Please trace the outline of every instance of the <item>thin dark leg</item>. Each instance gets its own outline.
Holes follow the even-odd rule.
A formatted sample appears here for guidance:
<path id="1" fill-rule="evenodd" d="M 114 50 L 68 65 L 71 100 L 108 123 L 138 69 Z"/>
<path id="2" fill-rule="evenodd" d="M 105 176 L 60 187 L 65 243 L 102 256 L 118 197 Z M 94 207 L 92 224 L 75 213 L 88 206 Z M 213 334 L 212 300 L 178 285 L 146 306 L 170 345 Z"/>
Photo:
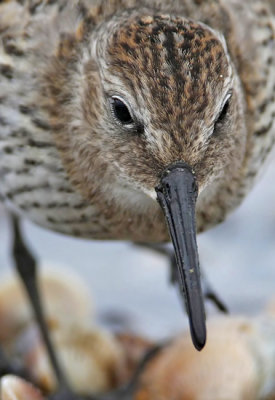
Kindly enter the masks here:
<path id="1" fill-rule="evenodd" d="M 134 396 L 139 380 L 139 379 L 143 372 L 146 365 L 161 351 L 165 344 L 156 346 L 149 350 L 145 355 L 141 361 L 134 374 L 132 378 L 128 384 L 109 394 L 101 396 L 101 400 L 134 400 Z M 117 397 L 112 397 L 115 395 Z"/>
<path id="2" fill-rule="evenodd" d="M 209 283 L 206 277 L 204 272 L 201 270 L 201 274 L 202 290 L 204 298 L 210 301 L 215 305 L 218 310 L 224 313 L 228 313 L 229 312 L 227 307 L 225 304 L 219 297 Z M 174 254 L 171 259 L 171 281 L 172 283 L 177 285 L 178 281 L 177 276 L 178 270 L 175 257 L 174 258 Z"/>
<path id="3" fill-rule="evenodd" d="M 24 367 L 17 362 L 10 363 L 7 358 L 5 353 L 1 347 L 0 348 L 0 377 L 5 376 L 3 375 L 11 374 L 19 376 L 27 380 L 30 380 L 30 377 L 27 371 L 26 371 Z"/>
<path id="4" fill-rule="evenodd" d="M 134 394 L 141 374 L 145 366 L 156 354 L 163 346 L 157 346 L 147 352 L 133 376 L 128 384 L 116 390 L 105 395 L 87 396 L 80 396 L 76 394 L 71 390 L 63 371 L 60 366 L 53 346 L 49 336 L 48 329 L 45 320 L 37 284 L 36 260 L 27 248 L 22 238 L 19 223 L 17 218 L 13 216 L 12 219 L 14 235 L 13 250 L 13 254 L 17 270 L 24 284 L 32 306 L 41 334 L 46 346 L 50 360 L 58 382 L 58 392 L 49 397 L 50 400 L 134 400 Z"/>
<path id="5" fill-rule="evenodd" d="M 212 302 L 216 307 L 217 309 L 223 313 L 228 314 L 229 312 L 228 308 L 226 305 L 217 294 L 214 290 L 213 288 L 208 281 L 203 271 L 201 271 L 202 281 L 202 287 L 203 293 L 205 298 Z"/>
<path id="6" fill-rule="evenodd" d="M 157 252 L 157 253 L 162 254 L 168 257 L 170 264 L 170 279 L 171 283 L 177 286 L 179 281 L 178 276 L 178 269 L 176 263 L 174 252 L 171 248 L 166 245 L 153 244 L 149 244 L 137 243 L 138 246 L 144 247 Z M 209 300 L 216 306 L 218 310 L 224 313 L 228 313 L 228 308 L 215 292 L 209 283 L 204 273 L 201 271 L 202 290 L 205 298 Z M 184 293 L 181 293 L 181 295 L 185 300 Z"/>
<path id="7" fill-rule="evenodd" d="M 28 295 L 40 330 L 41 335 L 45 344 L 52 367 L 56 376 L 58 384 L 60 390 L 69 391 L 69 384 L 61 368 L 49 336 L 48 328 L 44 317 L 42 305 L 38 289 L 37 280 L 37 275 L 36 260 L 27 248 L 22 238 L 18 219 L 14 216 L 12 216 L 12 221 L 14 237 L 13 246 L 13 255 L 17 271 L 19 273 Z"/>

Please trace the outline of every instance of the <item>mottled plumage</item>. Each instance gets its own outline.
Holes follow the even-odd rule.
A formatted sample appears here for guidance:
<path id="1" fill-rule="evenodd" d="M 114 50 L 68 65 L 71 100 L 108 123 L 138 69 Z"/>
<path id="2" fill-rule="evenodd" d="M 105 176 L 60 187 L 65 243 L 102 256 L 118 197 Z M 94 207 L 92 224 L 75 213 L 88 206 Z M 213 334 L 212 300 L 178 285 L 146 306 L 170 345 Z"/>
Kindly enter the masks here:
<path id="1" fill-rule="evenodd" d="M 181 159 L 189 164 L 196 174 L 200 192 L 197 205 L 197 229 L 202 231 L 223 220 L 227 213 L 239 204 L 254 182 L 256 174 L 274 144 L 275 88 L 275 66 L 274 19 L 268 1 L 258 0 L 218 0 L 144 1 L 124 0 L 103 1 L 89 0 L 76 2 L 41 0 L 17 1 L 0 1 L 0 195 L 6 205 L 45 227 L 72 235 L 100 239 L 127 239 L 137 241 L 161 241 L 169 239 L 165 222 L 154 192 L 160 173 L 167 164 Z M 137 122 L 131 130 L 118 125 L 111 114 L 108 96 L 121 95 L 128 102 Z M 229 103 L 225 115 L 218 119 L 227 99 Z"/>

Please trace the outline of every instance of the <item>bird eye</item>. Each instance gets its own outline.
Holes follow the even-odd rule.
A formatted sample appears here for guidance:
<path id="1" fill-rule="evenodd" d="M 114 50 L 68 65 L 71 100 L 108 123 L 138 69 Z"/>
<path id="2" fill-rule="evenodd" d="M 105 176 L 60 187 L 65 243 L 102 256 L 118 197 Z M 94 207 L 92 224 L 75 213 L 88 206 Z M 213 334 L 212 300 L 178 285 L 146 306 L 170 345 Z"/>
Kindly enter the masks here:
<path id="1" fill-rule="evenodd" d="M 221 112 L 217 121 L 215 122 L 222 122 L 226 117 L 229 107 L 229 99 L 228 99 L 225 104 Z"/>
<path id="2" fill-rule="evenodd" d="M 231 95 L 230 95 L 228 99 L 226 101 L 217 119 L 216 120 L 215 124 L 217 124 L 222 123 L 225 119 L 226 118 L 229 107 L 229 106 Z"/>
<path id="3" fill-rule="evenodd" d="M 111 107 L 112 113 L 114 116 L 121 124 L 126 125 L 132 124 L 134 122 L 130 112 L 126 104 L 119 97 L 113 96 L 111 99 Z"/>
<path id="4" fill-rule="evenodd" d="M 221 124 L 223 124 L 226 119 L 228 112 L 230 104 L 230 102 L 231 94 L 230 94 L 227 99 L 215 122 L 214 127 L 213 135 L 218 135 L 219 133 L 219 129 L 218 129 Z"/>

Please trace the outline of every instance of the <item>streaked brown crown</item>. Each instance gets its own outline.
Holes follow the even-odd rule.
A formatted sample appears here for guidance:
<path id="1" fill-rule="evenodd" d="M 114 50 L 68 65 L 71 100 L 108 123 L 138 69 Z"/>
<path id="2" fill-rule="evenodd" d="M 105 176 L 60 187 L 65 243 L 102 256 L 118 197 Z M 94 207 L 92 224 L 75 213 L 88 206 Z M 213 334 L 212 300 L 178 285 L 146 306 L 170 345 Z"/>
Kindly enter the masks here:
<path id="1" fill-rule="evenodd" d="M 172 17 L 168 15 L 155 15 L 133 18 L 128 21 L 115 32 L 109 46 L 110 68 L 114 74 L 118 74 L 130 92 L 134 93 L 135 99 L 146 98 L 146 108 L 150 117 L 150 124 L 153 131 L 158 129 L 169 132 L 175 143 L 188 135 L 188 143 L 192 134 L 192 141 L 196 140 L 196 135 L 201 134 L 201 122 L 204 121 L 204 127 L 210 127 L 218 111 L 217 106 L 226 84 L 226 80 L 232 73 L 222 40 L 209 28 L 204 25 L 183 18 Z"/>

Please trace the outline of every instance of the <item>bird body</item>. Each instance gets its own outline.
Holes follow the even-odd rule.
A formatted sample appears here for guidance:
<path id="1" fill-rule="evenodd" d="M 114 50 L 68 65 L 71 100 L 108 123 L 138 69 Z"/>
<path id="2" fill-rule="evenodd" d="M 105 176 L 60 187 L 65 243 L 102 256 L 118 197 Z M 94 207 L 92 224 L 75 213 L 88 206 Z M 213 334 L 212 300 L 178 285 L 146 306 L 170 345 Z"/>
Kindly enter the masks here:
<path id="1" fill-rule="evenodd" d="M 0 195 L 3 202 L 9 207 L 44 227 L 71 235 L 99 239 L 123 239 L 152 242 L 168 240 L 169 236 L 161 210 L 156 200 L 154 188 L 165 165 L 181 160 L 190 164 L 198 177 L 199 193 L 196 212 L 198 232 L 203 231 L 223 220 L 227 214 L 238 205 L 250 189 L 261 166 L 273 146 L 275 135 L 275 61 L 274 16 L 271 11 L 272 1 L 248 0 L 241 3 L 235 0 L 221 1 L 210 0 L 152 1 L 117 0 L 109 1 L 88 0 L 75 2 L 30 0 L 22 1 L 0 1 Z M 104 96 L 125 96 L 130 93 L 128 100 L 137 120 L 133 128 L 116 127 Z"/>

